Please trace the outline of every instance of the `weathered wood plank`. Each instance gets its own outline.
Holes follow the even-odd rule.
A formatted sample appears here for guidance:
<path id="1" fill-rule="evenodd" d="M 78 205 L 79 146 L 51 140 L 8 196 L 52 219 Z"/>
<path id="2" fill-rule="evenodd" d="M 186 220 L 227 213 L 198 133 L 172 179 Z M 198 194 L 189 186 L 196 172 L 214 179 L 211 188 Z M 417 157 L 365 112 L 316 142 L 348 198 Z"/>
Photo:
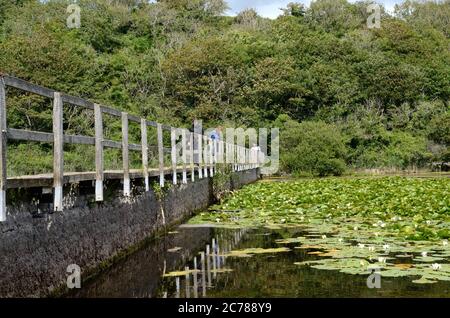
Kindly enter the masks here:
<path id="1" fill-rule="evenodd" d="M 96 104 L 94 106 L 95 128 L 95 153 L 96 175 L 96 185 L 95 187 L 96 201 L 100 202 L 104 200 L 103 191 L 104 172 L 103 153 L 103 124 L 102 113 L 100 105 Z"/>
<path id="2" fill-rule="evenodd" d="M 234 149 L 234 153 L 233 157 L 234 163 L 234 171 L 238 171 L 239 164 L 238 161 L 238 147 L 235 143 L 233 147 Z"/>
<path id="3" fill-rule="evenodd" d="M 70 135 L 64 135 L 63 137 L 64 143 L 73 144 L 93 145 L 95 145 L 95 137 L 84 136 Z"/>
<path id="4" fill-rule="evenodd" d="M 183 184 L 187 184 L 187 169 L 186 171 L 187 165 L 187 134 L 186 129 L 182 129 L 181 133 L 182 135 L 182 164 L 183 168 L 182 177 L 182 182 Z"/>
<path id="5" fill-rule="evenodd" d="M 163 138 L 163 134 L 162 125 L 158 123 L 157 126 L 157 131 L 158 151 L 159 164 L 160 182 L 160 187 L 164 187 L 165 183 L 164 166 L 164 155 Z"/>
<path id="6" fill-rule="evenodd" d="M 217 159 L 216 163 L 222 164 L 223 162 L 224 164 L 224 142 L 221 140 L 218 141 Z"/>
<path id="7" fill-rule="evenodd" d="M 210 177 L 213 177 L 214 175 L 214 141 L 210 138 L 208 138 L 209 150 L 209 155 L 210 173 Z"/>
<path id="8" fill-rule="evenodd" d="M 60 93 L 56 92 L 54 93 L 53 108 L 53 138 L 54 136 L 53 148 L 54 152 L 53 157 L 53 173 L 54 185 L 53 183 L 54 191 L 54 211 L 63 211 L 63 177 L 64 164 L 63 143 L 64 143 L 63 136 L 63 104 L 62 99 Z"/>
<path id="9" fill-rule="evenodd" d="M 189 136 L 190 150 L 190 159 L 191 177 L 191 181 L 194 182 L 195 180 L 195 173 L 194 154 L 194 134 L 192 131 Z"/>
<path id="10" fill-rule="evenodd" d="M 142 154 L 143 176 L 144 178 L 145 190 L 147 193 L 150 189 L 148 171 L 148 141 L 147 128 L 147 124 L 145 119 L 141 119 L 141 138 Z"/>
<path id="11" fill-rule="evenodd" d="M 7 135 L 8 139 L 15 140 L 32 141 L 36 142 L 53 143 L 54 141 L 54 137 L 53 133 L 49 133 L 10 128 L 7 129 Z M 64 135 L 63 137 L 64 143 L 73 144 L 95 145 L 95 137 L 72 135 Z"/>
<path id="12" fill-rule="evenodd" d="M 246 171 L 249 167 L 249 163 L 250 163 L 249 157 L 249 153 L 248 148 L 245 148 L 245 161 L 246 167 L 245 165 Z"/>
<path id="13" fill-rule="evenodd" d="M 6 90 L 5 83 L 3 77 L 0 77 L 0 222 L 5 222 L 7 217 L 6 202 L 7 176 L 7 171 L 6 167 L 7 163 L 7 136 L 6 105 Z"/>
<path id="14" fill-rule="evenodd" d="M 141 124 L 141 118 L 138 116 L 133 115 L 129 114 L 128 116 L 128 120 L 132 122 L 136 122 L 135 123 Z"/>
<path id="15" fill-rule="evenodd" d="M 53 183 L 53 176 L 52 172 L 47 174 L 11 177 L 7 178 L 7 189 L 24 188 L 52 187 Z M 96 177 L 96 171 L 91 171 L 87 172 L 65 172 L 63 184 L 77 183 L 85 181 L 95 181 Z M 104 180 L 121 180 L 123 177 L 123 170 L 104 170 Z M 143 179 L 143 173 L 142 169 L 130 169 L 130 179 Z M 155 169 L 149 169 L 149 177 L 160 177 L 159 167 Z M 173 171 L 173 167 L 164 167 L 163 171 L 163 175 L 172 175 Z M 177 173 L 182 173 L 182 166 L 177 166 Z"/>
<path id="16" fill-rule="evenodd" d="M 81 98 L 68 95 L 64 94 L 61 94 L 61 96 L 63 103 L 66 103 L 71 104 L 77 106 L 83 107 L 92 110 L 94 110 L 94 103 L 91 102 L 87 100 Z"/>
<path id="17" fill-rule="evenodd" d="M 213 142 L 214 150 L 214 171 L 216 174 L 217 170 L 217 167 L 219 151 L 219 142 L 218 140 L 214 140 Z"/>
<path id="18" fill-rule="evenodd" d="M 102 105 L 101 107 L 102 113 L 107 114 L 111 116 L 117 117 L 121 117 L 121 111 L 105 106 Z"/>
<path id="19" fill-rule="evenodd" d="M 28 82 L 21 79 L 6 75 L 3 76 L 5 85 L 8 86 L 12 87 L 25 91 L 49 98 L 54 98 L 54 95 L 55 91 L 38 85 L 32 84 Z"/>
<path id="20" fill-rule="evenodd" d="M 129 165 L 129 151 L 128 128 L 128 113 L 124 112 L 122 112 L 122 150 L 123 172 L 124 170 L 123 179 L 123 191 L 124 196 L 130 196 L 131 192 L 130 184 Z"/>
<path id="21" fill-rule="evenodd" d="M 198 167 L 199 179 L 202 179 L 203 177 L 203 149 L 202 145 L 203 137 L 201 134 L 196 134 L 198 142 L 197 143 L 197 151 Z"/>
<path id="22" fill-rule="evenodd" d="M 204 172 L 204 177 L 207 178 L 208 176 L 208 171 L 209 157 L 208 142 L 208 137 L 203 135 L 203 146 L 204 144 L 203 151 L 203 159 L 204 163 L 203 167 L 204 169 L 203 174 Z"/>
<path id="23" fill-rule="evenodd" d="M 17 129 L 9 128 L 7 134 L 8 139 L 40 142 L 44 142 L 53 143 L 54 139 L 53 133 L 49 133 Z M 64 143 L 73 144 L 95 145 L 95 137 L 84 136 L 70 135 L 64 135 Z M 122 143 L 120 142 L 108 140 L 103 140 L 103 147 L 109 148 L 122 149 Z M 136 144 L 129 144 L 129 150 L 136 151 L 142 151 L 141 146 Z"/>
<path id="24" fill-rule="evenodd" d="M 122 142 L 120 142 L 109 140 L 104 140 L 103 142 L 103 146 L 107 148 L 120 149 L 122 149 Z"/>
<path id="25" fill-rule="evenodd" d="M 158 124 L 159 123 L 152 121 L 148 121 L 147 119 L 146 124 L 147 122 L 147 126 L 151 126 L 152 127 L 157 128 Z"/>
<path id="26" fill-rule="evenodd" d="M 14 140 L 18 140 L 29 141 L 53 143 L 53 133 L 49 133 L 33 131 L 24 130 L 18 129 L 8 128 L 7 133 L 8 140 L 9 139 Z"/>
<path id="27" fill-rule="evenodd" d="M 177 152 L 176 146 L 176 142 L 177 132 L 176 128 L 172 128 L 171 131 L 171 147 L 172 149 L 171 154 L 171 158 L 173 173 L 173 184 L 176 185 L 177 183 L 177 169 L 176 171 L 177 163 L 177 156 L 176 152 Z"/>
<path id="28" fill-rule="evenodd" d="M 104 140 L 103 145 L 103 146 L 107 148 L 122 149 L 123 145 L 123 144 L 124 143 L 110 140 Z M 141 151 L 141 146 L 136 144 L 128 144 L 128 150 L 135 151 Z"/>

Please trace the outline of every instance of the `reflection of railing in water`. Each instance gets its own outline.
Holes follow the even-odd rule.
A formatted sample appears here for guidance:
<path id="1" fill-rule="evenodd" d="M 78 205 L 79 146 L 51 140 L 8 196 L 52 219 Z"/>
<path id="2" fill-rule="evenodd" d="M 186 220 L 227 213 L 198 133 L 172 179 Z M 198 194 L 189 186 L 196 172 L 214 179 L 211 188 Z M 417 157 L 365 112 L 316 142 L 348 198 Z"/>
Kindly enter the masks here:
<path id="1" fill-rule="evenodd" d="M 199 264 L 197 255 L 193 259 L 193 267 L 185 266 L 184 287 L 184 295 L 182 295 L 182 276 L 176 276 L 175 279 L 176 290 L 175 294 L 175 298 L 199 298 L 199 290 L 201 293 L 201 297 L 207 297 L 207 288 L 213 288 L 213 281 L 217 279 L 221 270 L 225 269 L 227 253 L 240 243 L 243 237 L 247 233 L 247 229 L 241 229 L 234 232 L 230 242 L 222 233 L 211 240 L 211 245 L 207 244 L 204 251 L 200 251 L 200 260 Z M 167 297 L 168 292 L 164 292 L 164 297 Z"/>

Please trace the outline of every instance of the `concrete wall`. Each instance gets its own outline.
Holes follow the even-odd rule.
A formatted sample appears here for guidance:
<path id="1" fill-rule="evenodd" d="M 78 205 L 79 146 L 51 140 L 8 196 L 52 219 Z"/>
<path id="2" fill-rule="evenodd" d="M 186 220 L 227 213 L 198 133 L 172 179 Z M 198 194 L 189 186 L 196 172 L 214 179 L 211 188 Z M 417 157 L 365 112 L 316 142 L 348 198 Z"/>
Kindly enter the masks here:
<path id="1" fill-rule="evenodd" d="M 47 296 L 64 287 L 68 274 L 66 270 L 68 265 L 75 264 L 80 266 L 84 277 L 97 272 L 112 262 L 115 258 L 128 252 L 156 233 L 187 218 L 197 211 L 207 208 L 212 202 L 214 197 L 212 180 L 208 178 L 169 189 L 162 200 L 158 200 L 153 191 L 138 195 L 126 202 L 122 197 L 92 208 L 86 207 L 74 207 L 61 213 L 41 214 L 37 217 L 25 212 L 23 208 L 8 216 L 8 221 L 0 224 L 0 297 L 40 297 Z M 234 190 L 259 178 L 259 171 L 251 170 L 233 174 L 229 187 Z"/>

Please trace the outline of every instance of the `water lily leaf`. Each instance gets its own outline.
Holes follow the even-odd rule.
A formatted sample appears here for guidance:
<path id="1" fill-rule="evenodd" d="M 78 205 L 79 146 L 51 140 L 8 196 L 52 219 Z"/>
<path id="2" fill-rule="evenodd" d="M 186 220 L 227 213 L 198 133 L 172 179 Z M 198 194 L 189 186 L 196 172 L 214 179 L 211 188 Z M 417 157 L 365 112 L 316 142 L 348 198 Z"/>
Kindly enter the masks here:
<path id="1" fill-rule="evenodd" d="M 410 277 L 418 281 L 425 280 L 440 281 L 449 279 L 450 248 L 445 240 L 450 232 L 450 178 L 413 178 L 393 177 L 371 178 L 359 177 L 352 178 L 302 179 L 283 182 L 260 182 L 236 191 L 220 205 L 214 207 L 214 211 L 201 214 L 192 219 L 189 223 L 206 224 L 214 224 L 219 216 L 222 224 L 230 226 L 251 227 L 262 227 L 286 233 L 291 229 L 290 235 L 282 235 L 277 244 L 299 244 L 294 249 L 311 250 L 308 254 L 325 258 L 318 261 L 300 260 L 295 264 L 329 270 L 335 270 L 351 274 L 367 273 L 367 268 L 381 267 L 381 275 L 385 277 Z M 229 253 L 225 256 L 249 257 L 258 253 L 242 250 Z M 435 270 L 430 267 L 435 263 L 439 263 L 439 269 Z M 231 214 L 223 211 L 236 211 Z"/>
<path id="2" fill-rule="evenodd" d="M 403 269 L 397 269 L 393 268 L 395 269 L 387 269 L 380 272 L 380 275 L 383 277 L 404 277 L 411 276 L 411 273 L 407 271 L 409 270 Z"/>
<path id="3" fill-rule="evenodd" d="M 437 282 L 438 281 L 428 279 L 424 277 L 421 277 L 421 278 L 417 280 L 413 280 L 412 282 L 416 284 L 432 284 Z"/>
<path id="4" fill-rule="evenodd" d="M 444 260 L 444 258 L 431 256 L 427 256 L 425 257 L 421 256 L 413 259 L 413 261 L 418 262 L 424 262 L 429 263 L 433 262 L 440 261 Z"/>
<path id="5" fill-rule="evenodd" d="M 266 249 L 262 248 L 251 248 L 239 250 L 235 250 L 228 252 L 230 253 L 225 254 L 226 257 L 248 257 L 249 255 L 256 254 L 266 254 L 279 253 L 292 251 L 290 249 L 285 247 L 280 247 L 282 248 L 270 248 Z"/>

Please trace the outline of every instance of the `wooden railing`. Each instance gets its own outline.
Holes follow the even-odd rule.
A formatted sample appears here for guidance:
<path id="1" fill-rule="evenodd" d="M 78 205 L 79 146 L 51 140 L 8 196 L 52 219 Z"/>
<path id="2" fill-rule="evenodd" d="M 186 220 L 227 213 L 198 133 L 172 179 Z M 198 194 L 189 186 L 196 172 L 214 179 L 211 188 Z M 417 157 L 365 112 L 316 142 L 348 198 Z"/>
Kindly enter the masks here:
<path id="1" fill-rule="evenodd" d="M 7 140 L 13 140 L 30 141 L 48 143 L 53 143 L 53 179 L 54 211 L 63 211 L 64 159 L 63 144 L 78 144 L 95 146 L 95 195 L 96 201 L 103 201 L 104 163 L 103 153 L 105 148 L 111 148 L 122 149 L 123 173 L 123 195 L 130 196 L 130 176 L 129 151 L 141 152 L 142 166 L 142 175 L 145 185 L 145 190 L 149 192 L 149 149 L 147 131 L 147 127 L 154 127 L 157 131 L 157 139 L 159 180 L 160 186 L 164 187 L 167 170 L 164 164 L 164 155 L 163 134 L 164 130 L 171 132 L 171 172 L 173 184 L 178 184 L 177 174 L 180 170 L 178 163 L 176 140 L 181 135 L 182 142 L 182 183 L 187 183 L 187 175 L 191 174 L 191 180 L 195 182 L 195 173 L 197 169 L 198 179 L 214 175 L 221 157 L 225 163 L 232 164 L 234 172 L 257 167 L 258 163 L 251 160 L 250 149 L 235 144 L 222 141 L 213 140 L 207 136 L 191 132 L 184 128 L 177 128 L 155 122 L 80 98 L 61 93 L 48 88 L 42 87 L 14 77 L 0 74 L 0 117 L 1 133 L 0 156 L 0 222 L 5 221 L 7 216 L 6 205 L 6 191 L 8 187 L 7 170 Z M 8 128 L 7 123 L 6 109 L 7 105 L 6 87 L 10 87 L 49 98 L 53 100 L 53 132 L 49 133 L 36 131 Z M 91 110 L 94 112 L 95 137 L 64 134 L 63 122 L 64 103 Z M 121 142 L 104 139 L 103 114 L 121 118 L 122 138 Z M 128 128 L 129 122 L 134 122 L 140 124 L 141 134 L 141 144 L 136 144 L 129 143 Z M 197 149 L 194 149 L 194 138 L 197 142 Z M 194 164 L 194 151 L 197 155 L 197 159 Z"/>

